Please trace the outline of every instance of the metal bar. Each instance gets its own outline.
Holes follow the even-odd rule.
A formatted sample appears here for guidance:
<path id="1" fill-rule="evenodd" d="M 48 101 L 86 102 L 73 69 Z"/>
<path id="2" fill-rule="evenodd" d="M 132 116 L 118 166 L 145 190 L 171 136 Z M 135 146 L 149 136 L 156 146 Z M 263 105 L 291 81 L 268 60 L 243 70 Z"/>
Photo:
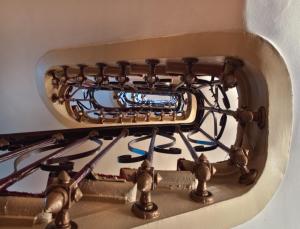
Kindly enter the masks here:
<path id="1" fill-rule="evenodd" d="M 78 172 L 76 174 L 73 178 L 73 182 L 71 185 L 71 186 L 79 184 L 93 169 L 98 161 L 117 143 L 121 138 L 126 136 L 128 134 L 128 130 L 127 129 L 123 129 L 119 135 L 113 140 L 101 151 L 91 160 Z"/>
<path id="2" fill-rule="evenodd" d="M 65 147 L 54 152 L 30 164 L 19 170 L 0 180 L 0 190 L 3 190 L 20 180 L 31 173 L 34 170 L 40 166 L 40 164 L 51 158 L 55 156 L 57 156 L 67 150 L 74 147 L 75 146 L 84 142 L 89 139 L 89 136 L 86 136 L 71 143 Z"/>
<path id="3" fill-rule="evenodd" d="M 209 107 L 203 106 L 204 107 L 199 107 L 199 109 L 206 110 L 213 112 L 215 112 L 228 115 L 233 117 L 236 118 L 236 112 L 231 110 L 225 110 L 218 108 L 213 107 Z"/>
<path id="4" fill-rule="evenodd" d="M 153 157 L 154 147 L 156 136 L 157 136 L 158 128 L 153 128 L 151 141 L 150 142 L 148 151 L 147 156 L 147 161 L 148 159 L 151 164 L 153 163 Z"/>
<path id="5" fill-rule="evenodd" d="M 177 131 L 181 137 L 185 144 L 188 149 L 189 150 L 191 155 L 195 162 L 196 161 L 198 160 L 198 156 L 197 153 L 191 144 L 188 140 L 184 135 L 182 131 L 181 131 L 179 127 L 178 127 Z"/>
<path id="6" fill-rule="evenodd" d="M 33 151 L 41 147 L 41 146 L 45 146 L 47 143 L 52 144 L 55 142 L 55 138 L 53 137 L 49 138 L 46 139 L 33 144 L 31 144 L 20 149 L 15 150 L 11 152 L 8 152 L 4 154 L 0 155 L 0 162 L 3 162 L 13 158 L 19 156 L 23 155 L 31 151 Z"/>
<path id="7" fill-rule="evenodd" d="M 222 85 L 222 82 L 219 80 L 209 81 L 205 82 L 205 81 L 198 78 L 196 80 L 196 84 L 202 84 L 196 88 L 198 89 L 202 89 L 206 87 L 213 86 Z"/>
<path id="8" fill-rule="evenodd" d="M 228 153 L 230 153 L 230 148 L 225 145 L 219 141 L 214 138 L 201 128 L 199 126 L 198 130 L 209 139 L 212 141 L 213 141 L 222 149 Z"/>

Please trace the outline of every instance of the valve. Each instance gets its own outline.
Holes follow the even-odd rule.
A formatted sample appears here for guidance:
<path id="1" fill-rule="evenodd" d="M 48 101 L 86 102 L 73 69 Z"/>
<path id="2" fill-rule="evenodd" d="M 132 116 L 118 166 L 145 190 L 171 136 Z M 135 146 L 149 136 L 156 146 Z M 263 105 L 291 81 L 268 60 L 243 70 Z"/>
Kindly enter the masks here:
<path id="1" fill-rule="evenodd" d="M 74 187 L 70 185 L 72 180 L 66 171 L 62 170 L 59 174 L 56 179 L 47 189 L 47 194 L 45 206 L 44 213 L 55 215 L 54 222 L 49 223 L 45 229 L 74 229 L 78 228 L 77 224 L 70 219 L 69 210 L 73 204 L 77 202 L 81 199 L 83 195 L 81 191 L 76 184 Z"/>
<path id="2" fill-rule="evenodd" d="M 216 168 L 208 161 L 207 157 L 203 154 L 201 154 L 198 159 L 195 163 L 193 168 L 193 172 L 198 182 L 197 188 L 190 193 L 190 195 L 191 199 L 197 202 L 200 202 L 204 204 L 211 203 L 213 200 L 213 195 L 211 192 L 207 190 L 207 183 L 216 172 Z"/>
<path id="3" fill-rule="evenodd" d="M 51 70 L 47 73 L 52 76 L 52 80 L 51 80 L 53 87 L 53 88 L 57 89 L 59 86 L 59 81 L 57 77 L 56 78 L 55 70 Z"/>
<path id="4" fill-rule="evenodd" d="M 238 82 L 238 80 L 236 74 L 236 70 L 242 67 L 244 64 L 242 61 L 236 58 L 230 57 L 229 57 L 225 59 L 224 73 L 220 77 L 220 79 L 222 83 L 225 90 L 227 90 L 230 88 L 236 87 Z"/>
<path id="5" fill-rule="evenodd" d="M 194 63 L 195 65 L 198 61 L 198 59 L 197 58 L 189 57 L 185 57 L 187 58 L 183 58 L 183 61 L 186 65 L 186 72 L 181 78 L 181 79 L 187 86 L 191 86 L 194 82 L 196 77 L 192 70 Z"/>
<path id="6" fill-rule="evenodd" d="M 106 75 L 105 77 L 104 71 L 107 66 L 107 64 L 103 63 L 97 63 L 96 66 L 98 67 L 99 71 L 97 75 L 96 74 L 95 78 L 97 85 L 99 85 L 103 84 L 103 83 L 108 81 Z"/>
<path id="7" fill-rule="evenodd" d="M 155 73 L 155 69 L 157 65 L 158 65 L 160 61 L 156 59 L 146 59 L 145 63 L 146 62 L 148 64 L 149 68 L 148 73 L 145 77 L 145 80 L 149 85 L 151 87 L 157 82 L 158 78 Z"/>
<path id="8" fill-rule="evenodd" d="M 246 109 L 247 108 L 239 108 L 236 112 L 235 117 L 239 122 L 242 126 L 243 126 L 250 122 L 256 122 L 259 128 L 262 129 L 265 127 L 266 119 L 266 112 L 265 108 L 261 106 L 256 112 L 251 111 Z"/>
<path id="9" fill-rule="evenodd" d="M 63 74 L 60 78 L 59 84 L 63 85 L 67 82 L 68 76 L 68 72 L 69 66 L 65 65 L 63 65 L 61 66 L 63 70 Z"/>
<path id="10" fill-rule="evenodd" d="M 248 158 L 249 150 L 240 147 L 232 146 L 231 147 L 231 152 L 229 153 L 230 159 L 234 165 L 238 167 L 240 169 L 241 175 L 239 179 L 239 183 L 247 185 L 253 184 L 254 183 L 257 176 L 257 171 L 254 169 L 249 169 L 248 166 Z"/>
<path id="11" fill-rule="evenodd" d="M 118 76 L 116 78 L 117 81 L 122 85 L 129 81 L 129 78 L 127 76 L 128 67 L 130 64 L 129 62 L 125 61 L 118 61 L 117 64 L 118 64 L 120 68 L 120 72 Z"/>
<path id="12" fill-rule="evenodd" d="M 76 78 L 76 81 L 80 83 L 81 84 L 86 78 L 84 74 L 84 69 L 88 66 L 84 64 L 79 64 L 77 65 L 79 68 L 79 73 Z"/>
<path id="13" fill-rule="evenodd" d="M 159 215 L 158 206 L 154 203 L 152 202 L 151 195 L 151 191 L 154 190 L 157 185 L 162 179 L 162 177 L 158 174 L 160 173 L 154 172 L 154 167 L 151 167 L 151 163 L 147 160 L 144 160 L 140 167 L 138 169 L 135 175 L 135 181 L 137 184 L 137 188 L 140 192 L 140 197 L 139 201 L 133 204 L 132 208 L 132 212 L 138 217 L 144 219 L 151 219 L 159 217 Z"/>

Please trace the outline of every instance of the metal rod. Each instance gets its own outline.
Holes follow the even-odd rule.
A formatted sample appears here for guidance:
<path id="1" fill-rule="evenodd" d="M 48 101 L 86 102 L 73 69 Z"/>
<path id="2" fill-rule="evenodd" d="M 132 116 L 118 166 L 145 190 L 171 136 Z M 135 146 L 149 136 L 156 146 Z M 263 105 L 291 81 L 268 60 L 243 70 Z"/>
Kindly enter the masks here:
<path id="1" fill-rule="evenodd" d="M 47 144 L 52 144 L 57 140 L 53 137 L 49 138 L 45 140 L 40 141 L 36 143 L 23 147 L 20 149 L 15 150 L 11 152 L 8 152 L 4 154 L 0 155 L 0 162 L 3 162 L 18 156 L 25 154 L 29 152 L 37 149 Z"/>
<path id="2" fill-rule="evenodd" d="M 147 161 L 148 159 L 151 164 L 153 163 L 153 157 L 154 147 L 156 136 L 157 136 L 158 128 L 153 128 L 151 141 L 150 142 L 148 151 L 147 156 Z"/>
<path id="3" fill-rule="evenodd" d="M 212 141 L 213 141 L 222 149 L 228 153 L 232 152 L 231 151 L 230 148 L 225 145 L 219 141 L 214 138 L 201 128 L 199 126 L 198 130 L 209 139 Z"/>
<path id="4" fill-rule="evenodd" d="M 213 112 L 224 114 L 231 116 L 235 118 L 236 118 L 236 112 L 231 110 L 225 110 L 218 108 L 212 107 L 208 107 L 205 106 L 198 108 L 202 110 L 207 110 Z"/>
<path id="5" fill-rule="evenodd" d="M 123 129 L 121 133 L 113 140 L 102 150 L 91 160 L 78 172 L 76 174 L 73 178 L 73 182 L 71 185 L 71 186 L 79 184 L 93 169 L 98 161 L 117 143 L 121 138 L 126 136 L 128 134 L 128 130 L 127 129 Z"/>
<path id="6" fill-rule="evenodd" d="M 0 190 L 3 190 L 10 186 L 31 173 L 34 169 L 38 168 L 41 164 L 42 163 L 55 156 L 57 156 L 67 150 L 74 147 L 75 146 L 84 142 L 89 139 L 89 136 L 86 136 L 73 142 L 69 144 L 65 147 L 54 152 L 30 164 L 19 170 L 0 180 Z"/>
<path id="7" fill-rule="evenodd" d="M 198 156 L 195 150 L 191 144 L 185 136 L 179 127 L 178 127 L 177 131 L 181 137 L 184 142 L 186 146 L 190 152 L 191 155 L 195 162 L 196 161 L 198 160 Z"/>
<path id="8" fill-rule="evenodd" d="M 200 82 L 200 81 L 197 77 L 196 83 L 201 84 L 200 86 L 196 87 L 196 89 L 202 89 L 207 87 L 214 86 L 222 85 L 222 82 L 219 80 L 211 81 L 211 82 L 209 81 L 204 83 Z M 199 81 L 198 83 L 197 81 L 198 79 Z"/>

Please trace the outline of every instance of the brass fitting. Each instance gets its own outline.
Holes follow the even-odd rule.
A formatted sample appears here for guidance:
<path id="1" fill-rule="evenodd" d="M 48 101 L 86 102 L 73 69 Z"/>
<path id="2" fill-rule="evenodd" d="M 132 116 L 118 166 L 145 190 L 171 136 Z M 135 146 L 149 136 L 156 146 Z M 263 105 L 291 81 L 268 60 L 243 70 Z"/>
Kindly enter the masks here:
<path id="1" fill-rule="evenodd" d="M 160 182 L 162 178 L 159 174 L 154 172 L 154 168 L 153 168 L 148 160 L 144 160 L 142 164 L 138 169 L 136 173 L 135 180 L 137 184 L 137 188 L 140 192 L 140 197 L 139 201 L 133 204 L 132 208 L 132 212 L 138 217 L 144 219 L 151 219 L 159 217 L 158 206 L 154 203 L 152 202 L 151 197 L 151 191 L 155 189 L 156 185 Z"/>
<path id="2" fill-rule="evenodd" d="M 200 202 L 204 204 L 213 202 L 213 194 L 207 190 L 207 183 L 216 172 L 216 168 L 208 161 L 207 157 L 203 154 L 201 154 L 198 159 L 195 163 L 193 168 L 193 172 L 195 176 L 198 181 L 198 185 L 195 191 L 194 189 L 190 194 L 191 199 L 197 202 Z"/>
<path id="3" fill-rule="evenodd" d="M 231 151 L 229 155 L 232 162 L 235 165 L 240 169 L 241 175 L 239 179 L 239 183 L 247 185 L 253 184 L 257 176 L 257 171 L 254 169 L 249 169 L 248 166 L 248 158 L 249 150 L 240 147 L 232 146 L 231 147 Z"/>
<path id="4" fill-rule="evenodd" d="M 244 108 L 239 108 L 236 112 L 235 118 L 236 118 L 239 123 L 243 126 L 250 122 L 256 122 L 259 128 L 262 129 L 265 127 L 266 117 L 266 111 L 264 107 L 259 107 L 259 109 L 255 112 L 248 110 Z"/>
<path id="5" fill-rule="evenodd" d="M 155 84 L 157 82 L 158 78 L 155 73 L 155 69 L 157 65 L 158 65 L 160 61 L 157 59 L 146 59 L 146 63 L 148 64 L 149 68 L 148 73 L 145 77 L 145 81 L 152 87 L 154 83 Z"/>
<path id="6" fill-rule="evenodd" d="M 56 140 L 56 142 L 60 142 L 64 141 L 64 135 L 61 133 L 56 133 L 55 135 L 54 133 L 52 137 Z"/>
<path id="7" fill-rule="evenodd" d="M 68 72 L 69 66 L 65 65 L 63 65 L 61 66 L 63 73 L 63 75 L 58 79 L 60 80 L 59 83 L 61 85 L 65 85 L 66 81 L 67 83 L 68 76 Z"/>
<path id="8" fill-rule="evenodd" d="M 196 76 L 193 71 L 193 65 L 197 63 L 198 61 L 198 59 L 193 57 L 187 57 L 182 59 L 184 60 L 183 61 L 186 65 L 186 70 L 185 74 L 181 77 L 181 79 L 185 84 L 189 86 L 195 82 Z"/>
<path id="9" fill-rule="evenodd" d="M 117 77 L 116 75 L 116 80 L 122 85 L 129 81 L 129 77 L 128 79 L 127 75 L 129 71 L 128 68 L 130 65 L 130 63 L 126 61 L 118 61 L 117 63 L 120 69 L 119 75 Z"/>
<path id="10" fill-rule="evenodd" d="M 104 71 L 107 66 L 107 64 L 103 63 L 96 63 L 97 68 L 98 66 L 99 71 L 95 77 L 95 78 L 97 85 L 100 85 L 107 82 L 107 77 L 105 76 Z"/>
<path id="11" fill-rule="evenodd" d="M 54 92 L 51 96 L 51 100 L 53 104 L 54 103 L 58 102 L 59 104 L 63 104 L 65 101 L 66 100 L 62 97 L 60 97 L 55 93 Z"/>
<path id="12" fill-rule="evenodd" d="M 56 78 L 55 70 L 51 70 L 48 72 L 48 76 L 49 75 L 52 77 L 51 82 L 53 86 L 53 88 L 58 89 L 59 85 L 59 81 L 57 77 Z"/>
<path id="13" fill-rule="evenodd" d="M 237 108 L 236 115 L 236 119 L 238 120 L 240 124 L 244 126 L 245 125 L 248 123 L 253 121 L 254 117 L 254 112 L 244 109 L 240 108 L 238 110 Z"/>
<path id="14" fill-rule="evenodd" d="M 1 138 L 0 141 L 0 148 L 3 148 L 9 146 L 10 144 L 5 138 Z"/>
<path id="15" fill-rule="evenodd" d="M 84 72 L 84 71 L 87 66 L 88 65 L 83 64 L 79 64 L 77 65 L 79 68 L 79 73 L 76 77 L 76 81 L 82 84 L 86 79 Z"/>
<path id="16" fill-rule="evenodd" d="M 70 219 L 69 210 L 74 203 L 79 201 L 82 197 L 82 193 L 77 186 L 70 186 L 72 180 L 66 171 L 61 171 L 55 181 L 48 187 L 45 207 L 44 210 L 45 213 L 50 213 L 55 215 L 55 220 L 46 226 L 47 229 L 74 229 L 78 228 L 77 224 Z"/>
<path id="17" fill-rule="evenodd" d="M 51 101 L 54 103 L 56 103 L 58 101 L 59 97 L 56 93 L 53 93 L 51 97 Z"/>
<path id="18" fill-rule="evenodd" d="M 238 80 L 236 74 L 236 70 L 240 68 L 244 65 L 242 61 L 236 58 L 230 57 L 229 57 L 225 59 L 224 73 L 220 77 L 220 79 L 222 83 L 225 90 L 227 90 L 236 86 L 237 86 Z"/>

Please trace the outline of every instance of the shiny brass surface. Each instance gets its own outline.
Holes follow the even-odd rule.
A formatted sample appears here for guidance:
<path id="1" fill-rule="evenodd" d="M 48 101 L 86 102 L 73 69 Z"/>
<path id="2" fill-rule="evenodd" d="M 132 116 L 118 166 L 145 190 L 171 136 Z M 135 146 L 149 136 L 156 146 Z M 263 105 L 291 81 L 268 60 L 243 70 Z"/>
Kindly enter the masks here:
<path id="1" fill-rule="evenodd" d="M 156 173 L 155 175 L 154 170 L 154 169 L 151 165 L 150 161 L 146 160 L 143 161 L 143 162 L 136 172 L 136 179 L 137 187 L 140 192 L 140 196 L 139 201 L 133 204 L 132 208 L 132 212 L 138 217 L 144 219 L 151 219 L 159 217 L 158 206 L 154 203 L 152 202 L 151 197 L 151 192 L 155 187 L 161 180 L 161 179 L 160 175 Z"/>
<path id="2" fill-rule="evenodd" d="M 212 177 L 216 172 L 216 168 L 208 161 L 207 157 L 203 154 L 201 154 L 198 159 L 195 163 L 194 165 L 193 172 L 198 181 L 198 185 L 196 189 L 196 190 L 191 191 L 190 195 L 191 199 L 197 202 L 201 202 L 201 203 L 205 204 L 213 202 L 213 194 L 209 191 L 207 189 L 207 183 Z"/>
<path id="3" fill-rule="evenodd" d="M 47 190 L 47 195 L 45 207 L 43 212 L 50 213 L 55 216 L 54 222 L 49 223 L 46 228 L 49 229 L 73 229 L 77 228 L 76 223 L 72 222 L 69 214 L 69 210 L 73 204 L 81 199 L 83 194 L 77 186 L 70 186 L 71 178 L 66 171 L 62 170 L 52 184 L 50 184 Z"/>
<path id="4" fill-rule="evenodd" d="M 230 159 L 234 165 L 235 165 L 240 169 L 241 175 L 239 179 L 239 183 L 247 185 L 253 184 L 255 182 L 257 175 L 257 171 L 254 169 L 249 169 L 248 166 L 248 158 L 249 150 L 239 147 L 233 146 L 232 145 L 230 155 Z"/>

